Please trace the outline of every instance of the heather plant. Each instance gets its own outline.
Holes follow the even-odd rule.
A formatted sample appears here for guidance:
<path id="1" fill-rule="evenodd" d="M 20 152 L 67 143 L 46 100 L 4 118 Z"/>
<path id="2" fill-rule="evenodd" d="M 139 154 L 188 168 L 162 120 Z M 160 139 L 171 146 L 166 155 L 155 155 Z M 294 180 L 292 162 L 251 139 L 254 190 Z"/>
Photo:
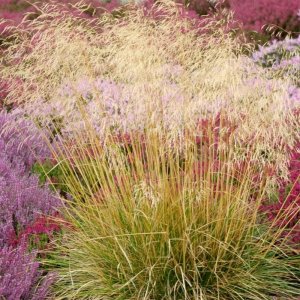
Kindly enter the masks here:
<path id="1" fill-rule="evenodd" d="M 42 161 L 49 157 L 50 153 L 42 133 L 40 132 L 32 121 L 24 119 L 22 114 L 19 110 L 15 110 L 8 113 L 2 110 L 0 113 L 0 144 L 1 158 L 6 159 L 10 163 L 12 168 L 19 168 L 22 174 L 29 172 L 31 168 L 36 161 Z"/>
<path id="2" fill-rule="evenodd" d="M 285 36 L 288 34 L 295 34 L 299 33 L 300 27 L 300 21 L 298 13 L 300 6 L 299 1 L 295 0 L 283 0 L 279 1 L 275 0 L 266 0 L 260 1 L 254 0 L 217 0 L 213 1 L 207 0 L 178 0 L 177 2 L 184 4 L 192 10 L 196 11 L 199 15 L 217 13 L 223 12 L 223 14 L 230 11 L 233 12 L 234 18 L 239 24 L 235 23 L 232 28 L 241 29 L 256 42 L 266 41 L 276 34 L 279 36 Z"/>
<path id="3" fill-rule="evenodd" d="M 100 139 L 91 127 L 84 135 L 78 134 L 75 140 L 64 140 L 61 148 L 53 150 L 58 162 L 66 160 L 64 182 L 69 188 L 73 200 L 67 201 L 63 213 L 68 225 L 64 227 L 64 239 L 56 242 L 54 250 L 48 252 L 50 259 L 44 260 L 49 270 L 57 272 L 57 279 L 51 292 L 56 299 L 243 299 L 271 299 L 275 296 L 292 299 L 300 295 L 299 278 L 296 274 L 299 263 L 299 256 L 287 257 L 289 247 L 284 239 L 278 239 L 283 229 L 275 229 L 262 220 L 259 209 L 264 198 L 268 176 L 264 175 L 257 181 L 251 180 L 257 171 L 251 163 L 256 148 L 249 148 L 248 156 L 238 166 L 234 162 L 235 135 L 228 135 L 228 126 L 223 127 L 225 120 L 221 114 L 218 129 L 213 122 L 205 121 L 207 134 L 203 135 L 202 126 L 187 129 L 184 136 L 178 136 L 170 146 L 166 138 L 167 132 L 158 127 L 146 129 L 143 133 L 131 133 L 118 137 L 106 135 L 105 139 Z M 226 139 L 226 146 L 215 145 L 215 139 Z"/>
<path id="4" fill-rule="evenodd" d="M 60 202 L 49 190 L 46 185 L 42 188 L 39 183 L 39 179 L 35 175 L 30 176 L 30 172 L 34 164 L 38 161 L 42 161 L 50 155 L 48 148 L 43 137 L 30 121 L 22 120 L 18 120 L 18 114 L 1 112 L 0 117 L 0 151 L 1 155 L 0 162 L 0 202 L 1 206 L 0 219 L 0 246 L 8 244 L 10 239 L 14 236 L 18 236 L 19 232 L 32 223 L 43 214 L 52 214 Z"/>
<path id="5" fill-rule="evenodd" d="M 20 232 L 30 225 L 43 214 L 50 214 L 54 212 L 59 203 L 58 199 L 52 194 L 49 191 L 46 187 L 42 188 L 39 185 L 38 179 L 34 176 L 22 175 L 18 174 L 18 168 L 12 168 L 10 163 L 8 161 L 1 158 L 1 170 L 0 185 L 1 189 L 0 202 L 1 206 L 0 219 L 0 245 L 2 246 L 11 242 L 11 241 L 19 236 Z"/>
<path id="6" fill-rule="evenodd" d="M 30 174 L 32 166 L 38 161 L 42 161 L 50 155 L 49 151 L 43 136 L 34 126 L 32 122 L 20 118 L 20 114 L 15 111 L 9 113 L 2 111 L 0 115 L 0 230 L 0 298 L 11 300 L 41 300 L 46 298 L 49 286 L 52 280 L 48 275 L 45 280 L 41 281 L 42 273 L 39 268 L 39 264 L 36 259 L 37 251 L 45 247 L 53 233 L 60 229 L 50 222 L 46 222 L 45 215 L 53 215 L 60 203 L 56 195 L 50 191 L 47 184 L 40 185 L 38 177 Z"/>
<path id="7" fill-rule="evenodd" d="M 276 161 L 278 169 L 284 169 L 286 165 L 285 145 L 292 145 L 298 130 L 299 119 L 291 124 L 290 120 L 295 118 L 292 111 L 298 104 L 291 106 L 289 89 L 292 84 L 290 77 L 281 79 L 275 78 L 271 79 L 267 71 L 255 65 L 251 59 L 242 54 L 242 48 L 229 32 L 223 29 L 224 21 L 206 18 L 201 26 L 193 19 L 184 17 L 181 10 L 172 2 L 154 4 L 146 9 L 129 5 L 123 8 L 122 17 L 116 18 L 111 14 L 104 14 L 95 21 L 87 22 L 70 15 L 63 15 L 53 7 L 45 7 L 40 16 L 28 25 L 26 30 L 20 32 L 3 55 L 1 76 L 8 81 L 6 103 L 18 103 L 25 113 L 47 126 L 55 120 L 60 122 L 59 132 L 67 136 L 84 129 L 82 118 L 83 111 L 90 116 L 93 126 L 101 137 L 107 130 L 120 131 L 142 130 L 150 124 L 161 124 L 175 135 L 182 130 L 186 124 L 208 116 L 216 116 L 221 110 L 227 113 L 229 119 L 240 125 L 235 132 L 240 139 L 239 143 L 245 145 L 254 138 L 262 153 L 267 153 L 261 160 Z"/>
<path id="8" fill-rule="evenodd" d="M 244 28 L 250 30 L 267 33 L 266 29 L 268 25 L 272 25 L 279 29 L 291 33 L 295 32 L 299 32 L 300 26 L 300 22 L 299 18 L 297 14 L 300 8 L 299 1 L 295 0 L 283 0 L 279 1 L 275 0 L 262 0 L 258 1 L 248 0 L 229 0 L 230 8 L 234 11 L 235 19 L 241 22 Z"/>
<path id="9" fill-rule="evenodd" d="M 299 141 L 292 150 L 291 148 L 290 161 L 288 166 L 289 170 L 289 175 L 287 180 L 280 180 L 276 192 L 271 199 L 269 199 L 268 203 L 264 203 L 262 206 L 262 210 L 265 212 L 268 219 L 273 222 L 274 226 L 284 229 L 283 235 L 288 233 L 290 243 L 294 245 L 295 248 L 299 248 L 300 240 L 300 217 L 299 213 L 300 199 L 300 151 L 299 153 L 300 146 Z"/>
<path id="10" fill-rule="evenodd" d="M 34 253 L 29 254 L 27 251 L 26 246 L 22 245 L 16 248 L 5 246 L 0 248 L 0 298 L 8 300 L 17 300 L 22 299 L 39 300 L 46 299 L 49 287 L 53 281 L 53 276 L 48 276 L 41 280 L 41 272 L 38 268 L 39 264 L 35 259 L 36 254 Z"/>
<path id="11" fill-rule="evenodd" d="M 10 300 L 33 299 L 40 300 L 45 299 L 52 280 L 48 275 L 42 280 L 42 272 L 36 259 L 37 254 L 35 249 L 41 250 L 46 247 L 50 237 L 60 229 L 56 225 L 46 226 L 42 223 L 36 223 L 42 214 L 51 214 L 59 204 L 58 200 L 45 188 L 39 187 L 37 178 L 23 176 L 23 177 L 8 173 L 18 172 L 17 168 L 8 170 L 11 165 L 1 159 L 0 164 L 1 175 L 0 176 L 0 204 L 1 208 L 0 217 L 0 297 Z"/>
<path id="12" fill-rule="evenodd" d="M 260 1 L 254 0 L 227 0 L 223 1 L 219 0 L 213 1 L 192 1 L 184 1 L 190 8 L 195 10 L 200 14 L 206 13 L 210 11 L 216 11 L 223 7 L 230 10 L 234 13 L 234 19 L 240 23 L 243 30 L 250 31 L 254 31 L 261 34 L 257 36 L 264 39 L 264 35 L 270 38 L 272 34 L 297 34 L 300 29 L 300 25 L 298 12 L 300 8 L 299 0 L 286 0 L 282 1 L 272 0 L 264 0 Z"/>

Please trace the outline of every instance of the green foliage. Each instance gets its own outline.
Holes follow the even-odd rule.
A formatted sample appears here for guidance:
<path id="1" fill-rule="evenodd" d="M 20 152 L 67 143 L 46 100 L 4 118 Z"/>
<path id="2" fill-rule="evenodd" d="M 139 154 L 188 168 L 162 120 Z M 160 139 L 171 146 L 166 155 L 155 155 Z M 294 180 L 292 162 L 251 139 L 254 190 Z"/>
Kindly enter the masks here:
<path id="1" fill-rule="evenodd" d="M 55 164 L 49 160 L 44 161 L 43 163 L 37 162 L 32 166 L 31 172 L 39 177 L 39 181 L 41 185 L 43 185 L 49 180 L 51 184 L 49 185 L 50 189 L 54 190 L 58 190 L 63 193 L 67 193 L 68 191 L 67 187 L 65 185 L 61 184 L 62 180 L 62 176 L 64 176 L 62 169 L 62 166 L 58 164 Z"/>

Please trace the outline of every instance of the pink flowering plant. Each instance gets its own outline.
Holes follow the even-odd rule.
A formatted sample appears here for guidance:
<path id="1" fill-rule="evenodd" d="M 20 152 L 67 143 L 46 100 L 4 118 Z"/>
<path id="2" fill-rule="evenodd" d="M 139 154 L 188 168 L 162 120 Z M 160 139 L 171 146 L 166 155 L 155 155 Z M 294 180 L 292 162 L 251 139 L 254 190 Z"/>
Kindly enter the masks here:
<path id="1" fill-rule="evenodd" d="M 280 31 L 282 29 L 291 33 L 294 32 L 299 32 L 300 26 L 300 21 L 298 15 L 297 15 L 300 8 L 300 3 L 296 0 L 283 0 L 279 1 L 275 0 L 229 0 L 230 6 L 234 13 L 236 19 L 241 22 L 244 28 L 249 30 L 253 30 L 259 32 L 266 32 L 267 26 L 272 26 L 277 27 Z"/>
<path id="2" fill-rule="evenodd" d="M 290 35 L 297 36 L 300 30 L 300 19 L 299 15 L 300 5 L 298 0 L 224 0 L 177 0 L 176 2 L 183 4 L 191 10 L 196 12 L 200 15 L 206 15 L 217 14 L 224 17 L 233 14 L 233 19 L 230 28 L 247 35 L 245 36 L 256 43 L 260 44 L 271 39 L 276 35 L 282 37 L 288 36 Z"/>

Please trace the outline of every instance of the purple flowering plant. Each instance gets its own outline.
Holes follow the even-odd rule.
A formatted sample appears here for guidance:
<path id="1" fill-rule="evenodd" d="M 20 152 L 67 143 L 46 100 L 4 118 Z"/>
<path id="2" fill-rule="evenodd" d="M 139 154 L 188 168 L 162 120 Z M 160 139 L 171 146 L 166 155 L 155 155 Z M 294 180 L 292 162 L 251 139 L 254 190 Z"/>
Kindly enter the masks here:
<path id="1" fill-rule="evenodd" d="M 280 76 L 289 76 L 293 81 L 296 86 L 300 86 L 299 75 L 300 77 L 300 35 L 296 38 L 292 38 L 288 37 L 281 41 L 277 40 L 273 40 L 268 44 L 264 46 L 259 46 L 258 50 L 253 53 L 252 57 L 255 62 L 262 67 L 267 68 L 272 72 Z M 295 87 L 291 86 L 289 92 L 292 98 L 299 99 L 299 92 Z"/>
<path id="2" fill-rule="evenodd" d="M 41 185 L 37 176 L 31 173 L 32 166 L 39 160 L 43 160 L 50 155 L 42 137 L 31 122 L 19 118 L 17 113 L 8 113 L 1 111 L 0 116 L 0 232 L 0 296 L 8 300 L 31 299 L 41 300 L 47 296 L 48 288 L 52 281 L 51 276 L 46 276 L 45 280 L 41 281 L 42 272 L 39 267 L 38 258 L 40 248 L 44 247 L 52 233 L 59 230 L 58 226 L 48 221 L 45 216 L 55 214 L 59 201 L 56 195 L 48 189 L 47 184 Z"/>
<path id="3" fill-rule="evenodd" d="M 260 64 L 264 67 L 277 67 L 281 64 L 288 59 L 294 58 L 298 63 L 298 68 L 299 66 L 300 44 L 300 36 L 296 38 L 291 38 L 287 37 L 282 41 L 275 40 L 271 41 L 268 45 L 264 46 L 259 46 L 258 51 L 254 52 L 253 57 L 254 61 Z"/>
<path id="4" fill-rule="evenodd" d="M 29 299 L 32 300 L 41 300 L 47 297 L 50 285 L 53 281 L 53 275 L 48 275 L 42 281 L 41 278 L 42 273 L 39 269 L 39 264 L 36 260 L 37 252 L 28 253 L 25 243 L 16 248 L 7 246 L 5 246 L 0 248 L 0 297 L 9 300 Z"/>
<path id="5" fill-rule="evenodd" d="M 55 195 L 50 191 L 47 185 L 41 186 L 38 177 L 31 173 L 32 167 L 36 162 L 45 160 L 50 154 L 43 137 L 38 132 L 30 121 L 23 120 L 17 121 L 17 114 L 1 112 L 0 117 L 0 202 L 1 206 L 0 219 L 1 224 L 0 231 L 0 243 L 2 246 L 7 244 L 11 232 L 17 233 L 17 228 L 24 228 L 32 223 L 43 214 L 49 214 L 54 213 L 59 201 Z"/>

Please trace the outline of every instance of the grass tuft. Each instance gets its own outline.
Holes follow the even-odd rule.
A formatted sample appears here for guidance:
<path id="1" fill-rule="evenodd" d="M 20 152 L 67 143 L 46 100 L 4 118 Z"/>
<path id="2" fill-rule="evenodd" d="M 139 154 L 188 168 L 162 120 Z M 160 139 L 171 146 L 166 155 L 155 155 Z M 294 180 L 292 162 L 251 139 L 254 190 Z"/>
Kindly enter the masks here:
<path id="1" fill-rule="evenodd" d="M 300 295 L 298 267 L 299 256 L 288 257 L 289 246 L 283 240 L 277 239 L 280 235 L 280 229 L 275 229 L 263 221 L 259 213 L 259 208 L 264 198 L 268 177 L 263 175 L 261 180 L 254 180 L 257 175 L 249 156 L 243 163 L 234 164 L 232 139 L 227 140 L 227 147 L 217 148 L 213 146 L 213 123 L 209 123 L 207 137 L 197 137 L 197 129 L 185 134 L 184 139 L 176 141 L 182 146 L 173 146 L 166 142 L 165 135 L 162 131 L 148 130 L 142 134 L 131 134 L 117 138 L 108 135 L 105 141 L 90 137 L 83 142 L 82 136 L 56 151 L 57 161 L 62 162 L 65 181 L 72 199 L 66 202 L 64 216 L 69 225 L 65 226 L 63 238 L 57 241 L 54 250 L 49 253 L 45 265 L 59 275 L 53 289 L 56 299 L 235 299 L 272 299 L 277 296 L 293 299 Z"/>

